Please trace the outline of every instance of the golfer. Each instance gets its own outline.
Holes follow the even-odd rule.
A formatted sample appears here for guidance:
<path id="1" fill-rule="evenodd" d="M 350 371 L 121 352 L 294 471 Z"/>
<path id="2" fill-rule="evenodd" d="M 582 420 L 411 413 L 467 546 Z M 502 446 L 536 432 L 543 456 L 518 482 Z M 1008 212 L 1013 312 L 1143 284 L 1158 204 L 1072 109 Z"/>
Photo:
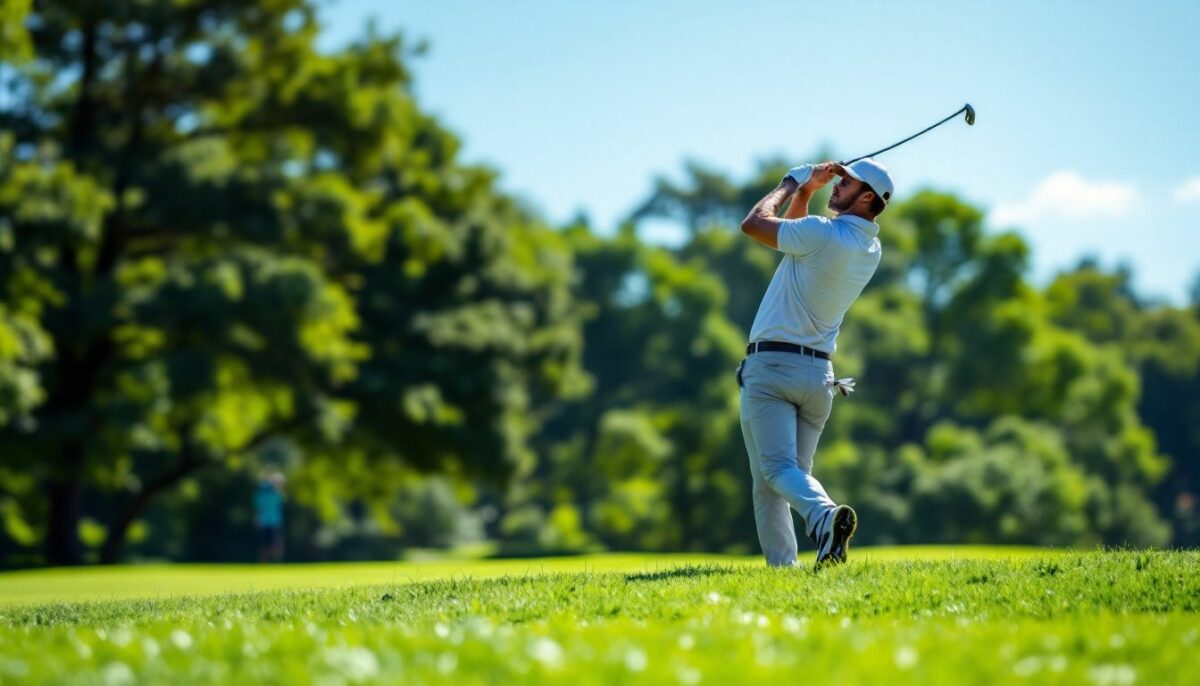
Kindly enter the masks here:
<path id="1" fill-rule="evenodd" d="M 894 189 L 889 171 L 870 158 L 845 166 L 832 162 L 793 168 L 773 191 L 757 203 L 741 225 L 744 234 L 785 254 L 764 295 L 750 332 L 747 356 L 738 368 L 741 424 L 752 475 L 752 495 L 758 538 L 767 563 L 772 566 L 796 565 L 797 543 L 789 506 L 802 517 L 808 536 L 818 545 L 817 566 L 846 562 L 849 542 L 857 527 L 857 515 L 849 505 L 837 505 L 811 473 L 816 445 L 830 412 L 834 393 L 846 395 L 854 389 L 852 380 L 836 381 L 830 360 L 844 315 L 874 274 L 882 254 L 875 218 L 884 210 Z M 836 176 L 840 176 L 828 204 L 835 218 L 807 213 L 811 196 Z M 789 196 L 792 200 L 783 219 L 776 215 Z"/>

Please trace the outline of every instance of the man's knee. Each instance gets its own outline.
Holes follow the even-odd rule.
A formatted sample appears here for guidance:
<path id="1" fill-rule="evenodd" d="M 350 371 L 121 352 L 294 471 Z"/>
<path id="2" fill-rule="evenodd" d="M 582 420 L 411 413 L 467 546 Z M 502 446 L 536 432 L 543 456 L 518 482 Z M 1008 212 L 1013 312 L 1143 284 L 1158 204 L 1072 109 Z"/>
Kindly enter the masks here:
<path id="1" fill-rule="evenodd" d="M 779 482 L 790 470 L 797 470 L 796 454 L 784 454 L 782 455 L 763 455 L 761 459 L 761 465 L 763 480 L 767 486 L 776 490 Z"/>
<path id="2" fill-rule="evenodd" d="M 775 493 L 771 486 L 763 479 L 753 484 L 752 491 L 752 499 L 755 506 L 768 503 Z"/>

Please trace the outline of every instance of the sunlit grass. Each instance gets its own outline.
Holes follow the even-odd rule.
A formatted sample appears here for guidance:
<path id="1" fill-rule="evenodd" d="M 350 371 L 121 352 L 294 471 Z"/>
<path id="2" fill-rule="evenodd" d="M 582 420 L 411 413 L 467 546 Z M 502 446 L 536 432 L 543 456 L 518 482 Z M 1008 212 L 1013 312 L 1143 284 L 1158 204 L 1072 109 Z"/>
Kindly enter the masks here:
<path id="1" fill-rule="evenodd" d="M 367 584 L 395 584 L 446 578 L 491 578 L 516 575 L 583 572 L 634 572 L 685 564 L 718 563 L 736 565 L 763 565 L 759 556 L 727 556 L 707 554 L 608 554 L 570 557 L 494 560 L 457 560 L 286 565 L 217 565 L 195 564 L 68 568 L 0 573 L 0 606 L 12 604 L 153 598 L 307 588 L 335 588 Z M 921 546 L 864 548 L 854 549 L 855 560 L 1014 559 L 1051 554 L 1055 551 L 1028 547 Z"/>
<path id="2" fill-rule="evenodd" d="M 0 590 L 11 603 L 0 608 L 0 680 L 57 683 L 311 683 L 739 683 L 770 682 L 873 683 L 899 679 L 906 683 L 1192 683 L 1200 664 L 1200 552 L 1064 552 L 942 549 L 861 551 L 852 564 L 815 573 L 811 569 L 773 570 L 750 558 L 623 556 L 541 560 L 266 568 L 207 568 L 278 583 L 301 589 L 96 602 L 14 603 L 10 574 L 0 578 Z M 74 582 L 92 573 L 147 579 L 177 570 L 159 567 L 79 571 Z M 42 579 L 42 594 L 72 575 L 46 571 L 25 576 Z M 407 572 L 379 583 L 372 576 L 387 566 Z M 211 575 L 204 588 L 218 589 L 223 581 Z M 205 568 L 178 569 L 179 574 L 202 574 Z M 430 573 L 421 581 L 414 568 Z"/>

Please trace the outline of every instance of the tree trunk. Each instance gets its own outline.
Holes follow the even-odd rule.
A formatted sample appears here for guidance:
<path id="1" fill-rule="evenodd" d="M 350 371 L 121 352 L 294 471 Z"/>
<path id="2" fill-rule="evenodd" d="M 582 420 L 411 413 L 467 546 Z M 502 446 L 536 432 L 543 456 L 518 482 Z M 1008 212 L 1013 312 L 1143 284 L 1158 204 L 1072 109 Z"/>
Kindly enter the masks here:
<path id="1" fill-rule="evenodd" d="M 49 481 L 46 485 L 46 492 L 50 507 L 48 529 L 45 544 L 45 550 L 48 563 L 53 566 L 78 565 L 83 563 L 82 547 L 78 535 L 78 530 L 82 512 L 82 488 L 79 478 Z"/>
<path id="2" fill-rule="evenodd" d="M 146 485 L 109 523 L 105 540 L 100 551 L 100 563 L 105 564 L 116 564 L 120 559 L 126 542 L 129 528 L 156 496 L 175 487 L 185 477 L 215 462 L 213 458 L 197 452 L 192 443 L 191 430 L 181 429 L 181 453 L 179 461 Z M 293 417 L 263 431 L 251 438 L 240 450 L 244 452 L 253 452 L 276 435 L 307 423 L 304 417 Z"/>
<path id="3" fill-rule="evenodd" d="M 62 442 L 56 454 L 51 456 L 53 466 L 44 486 L 49 505 L 49 519 L 44 543 L 47 562 L 52 565 L 79 565 L 83 563 L 83 553 L 78 531 L 82 513 L 84 446 L 82 439 L 72 436 Z M 91 396 L 96 364 L 107 350 L 106 342 L 99 345 L 91 345 L 81 354 L 73 354 L 65 337 L 55 332 L 56 347 L 60 347 L 57 362 L 59 380 L 42 411 L 43 416 L 59 420 L 85 412 Z M 70 125 L 67 149 L 68 155 L 78 165 L 92 138 L 94 110 L 92 87 L 97 74 L 96 36 L 97 26 L 94 17 L 88 15 L 81 32 L 81 73 L 78 98 Z M 76 247 L 69 238 L 64 238 L 61 247 L 60 265 L 73 277 L 72 289 L 77 289 L 80 278 Z M 79 302 L 77 291 L 67 296 L 68 307 Z"/>
<path id="4" fill-rule="evenodd" d="M 679 540 L 677 544 L 680 550 L 694 550 L 702 548 L 693 539 L 694 532 L 693 521 L 693 499 L 689 488 L 687 466 L 687 454 L 682 454 L 677 457 L 673 504 L 677 519 Z"/>
<path id="5" fill-rule="evenodd" d="M 139 496 L 133 503 L 119 514 L 108 526 L 105 539 L 101 547 L 99 560 L 100 564 L 109 565 L 118 563 L 122 555 L 127 539 L 129 527 L 142 512 L 148 500 Z"/>
<path id="6" fill-rule="evenodd" d="M 61 350 L 57 363 L 59 380 L 40 414 L 46 425 L 58 427 L 60 439 L 56 451 L 51 455 L 50 472 L 45 479 L 45 488 L 50 507 L 45 548 L 48 562 L 53 565 L 76 565 L 84 563 L 78 533 L 82 512 L 87 436 L 94 430 L 90 407 L 95 389 L 96 375 L 111 353 L 111 342 L 100 338 L 84 351 Z"/>
<path id="7" fill-rule="evenodd" d="M 145 486 L 127 506 L 108 524 L 106 537 L 100 550 L 100 564 L 116 564 L 120 559 L 127 540 L 128 530 L 131 525 L 143 512 L 148 504 L 156 495 L 173 487 L 187 475 L 212 462 L 208 460 L 185 457 L 170 469 Z"/>

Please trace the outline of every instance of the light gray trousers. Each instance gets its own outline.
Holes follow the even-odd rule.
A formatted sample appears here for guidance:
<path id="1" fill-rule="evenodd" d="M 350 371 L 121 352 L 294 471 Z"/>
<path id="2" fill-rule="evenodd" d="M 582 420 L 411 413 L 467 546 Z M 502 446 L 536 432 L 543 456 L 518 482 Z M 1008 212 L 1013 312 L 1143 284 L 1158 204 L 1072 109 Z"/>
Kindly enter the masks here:
<path id="1" fill-rule="evenodd" d="M 811 474 L 816 446 L 832 406 L 834 377 L 831 362 L 810 356 L 785 352 L 760 352 L 747 357 L 741 368 L 740 418 L 752 476 L 752 496 L 758 538 L 767 563 L 772 566 L 788 566 L 797 563 L 797 541 L 789 507 L 795 509 L 805 522 L 806 534 L 810 536 L 824 514 L 836 506 L 820 483 Z"/>

